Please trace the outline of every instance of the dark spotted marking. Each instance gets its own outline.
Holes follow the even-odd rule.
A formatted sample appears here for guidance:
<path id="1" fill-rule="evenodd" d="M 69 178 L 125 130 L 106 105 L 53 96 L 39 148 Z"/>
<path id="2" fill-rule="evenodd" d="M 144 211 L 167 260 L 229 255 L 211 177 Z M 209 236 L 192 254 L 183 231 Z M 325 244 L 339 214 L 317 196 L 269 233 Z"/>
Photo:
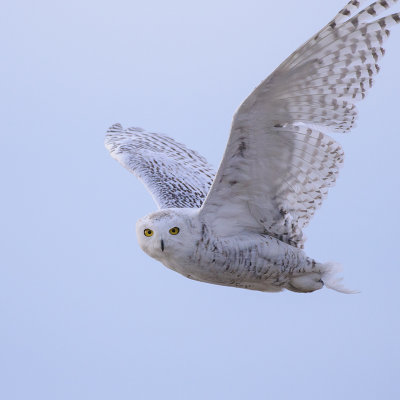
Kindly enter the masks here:
<path id="1" fill-rule="evenodd" d="M 381 28 L 384 29 L 386 26 L 386 22 L 384 17 L 382 20 L 381 18 L 378 22 Z"/>
<path id="2" fill-rule="evenodd" d="M 352 25 L 353 23 L 354 28 L 357 28 L 359 24 L 359 22 L 358 18 L 355 18 L 351 20 Z"/>
<path id="3" fill-rule="evenodd" d="M 242 157 L 244 157 L 245 150 L 247 149 L 246 143 L 242 140 L 239 145 L 238 148 L 237 153 Z"/>

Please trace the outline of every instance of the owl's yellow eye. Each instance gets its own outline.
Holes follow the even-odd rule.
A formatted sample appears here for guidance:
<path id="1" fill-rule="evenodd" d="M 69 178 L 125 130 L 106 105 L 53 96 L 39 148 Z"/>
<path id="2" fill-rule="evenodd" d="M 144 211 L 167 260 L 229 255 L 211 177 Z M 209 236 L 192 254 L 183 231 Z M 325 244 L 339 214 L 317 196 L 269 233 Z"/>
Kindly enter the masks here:
<path id="1" fill-rule="evenodd" d="M 174 227 L 170 229 L 169 232 L 171 235 L 177 235 L 179 233 L 180 229 L 178 227 Z"/>
<path id="2" fill-rule="evenodd" d="M 148 228 L 144 230 L 144 234 L 146 237 L 150 237 L 152 236 L 154 232 L 150 229 L 148 229 Z"/>

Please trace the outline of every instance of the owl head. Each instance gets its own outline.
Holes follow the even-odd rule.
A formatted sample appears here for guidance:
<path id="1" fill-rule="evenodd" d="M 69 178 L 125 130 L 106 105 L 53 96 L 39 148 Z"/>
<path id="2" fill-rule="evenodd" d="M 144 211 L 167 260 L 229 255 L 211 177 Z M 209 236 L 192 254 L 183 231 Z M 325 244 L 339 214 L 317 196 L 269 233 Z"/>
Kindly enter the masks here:
<path id="1" fill-rule="evenodd" d="M 194 244 L 197 229 L 193 214 L 199 211 L 195 209 L 165 209 L 150 214 L 138 220 L 136 226 L 136 231 L 138 242 L 142 250 L 155 259 L 162 260 L 166 258 L 173 258 L 179 254 L 180 257 L 186 253 L 189 254 Z"/>

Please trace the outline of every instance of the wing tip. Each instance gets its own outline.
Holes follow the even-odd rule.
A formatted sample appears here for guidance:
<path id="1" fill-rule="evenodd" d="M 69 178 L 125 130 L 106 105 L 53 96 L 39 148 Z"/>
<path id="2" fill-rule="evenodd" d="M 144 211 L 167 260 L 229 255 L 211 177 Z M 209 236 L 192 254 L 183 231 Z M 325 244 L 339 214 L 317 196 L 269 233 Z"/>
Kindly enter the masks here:
<path id="1" fill-rule="evenodd" d="M 113 146 L 114 138 L 115 140 L 114 134 L 118 134 L 124 131 L 123 127 L 120 123 L 116 123 L 111 126 L 108 129 L 105 136 L 104 143 L 105 147 L 112 155 L 113 151 Z"/>
<path id="2" fill-rule="evenodd" d="M 107 133 L 119 132 L 123 131 L 123 128 L 121 124 L 120 123 L 116 123 L 112 125 L 112 126 L 108 128 Z"/>

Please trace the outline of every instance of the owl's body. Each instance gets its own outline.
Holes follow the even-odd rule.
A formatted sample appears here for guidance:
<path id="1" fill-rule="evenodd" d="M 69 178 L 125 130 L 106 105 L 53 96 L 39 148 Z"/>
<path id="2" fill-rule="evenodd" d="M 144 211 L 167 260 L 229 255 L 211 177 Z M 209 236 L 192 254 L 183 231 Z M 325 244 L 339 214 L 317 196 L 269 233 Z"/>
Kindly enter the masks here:
<path id="1" fill-rule="evenodd" d="M 244 231 L 238 234 L 220 237 L 207 227 L 207 223 L 201 220 L 198 210 L 192 209 L 170 209 L 153 213 L 139 220 L 137 224 L 137 235 L 139 244 L 145 252 L 162 263 L 169 268 L 191 279 L 214 284 L 244 288 L 268 292 L 276 292 L 286 289 L 301 292 L 310 292 L 322 288 L 324 284 L 335 286 L 336 290 L 344 290 L 339 284 L 333 280 L 336 267 L 332 264 L 321 264 L 307 257 L 301 249 L 294 247 L 268 235 L 255 232 Z M 168 230 L 179 225 L 179 235 L 170 235 Z M 155 233 L 149 239 L 143 235 L 144 229 L 149 229 Z"/>
<path id="2" fill-rule="evenodd" d="M 216 284 L 272 292 L 284 289 L 300 292 L 310 292 L 326 286 L 341 291 L 346 291 L 334 276 L 338 269 L 336 264 L 319 262 L 307 257 L 303 251 L 304 241 L 302 230 L 308 223 L 334 183 L 343 161 L 343 149 L 327 132 L 348 132 L 354 125 L 357 114 L 356 102 L 364 98 L 380 68 L 376 62 L 385 54 L 382 44 L 389 36 L 391 27 L 400 23 L 400 13 L 380 16 L 399 0 L 379 0 L 363 8 L 363 1 L 351 0 L 325 27 L 285 60 L 275 71 L 252 92 L 235 113 L 226 150 L 218 171 L 214 171 L 204 157 L 168 136 L 147 132 L 139 128 L 124 129 L 118 124 L 112 126 L 106 135 L 106 145 L 112 156 L 144 182 L 161 210 L 140 219 L 137 224 L 137 235 L 140 246 L 147 254 L 188 278 Z"/>

